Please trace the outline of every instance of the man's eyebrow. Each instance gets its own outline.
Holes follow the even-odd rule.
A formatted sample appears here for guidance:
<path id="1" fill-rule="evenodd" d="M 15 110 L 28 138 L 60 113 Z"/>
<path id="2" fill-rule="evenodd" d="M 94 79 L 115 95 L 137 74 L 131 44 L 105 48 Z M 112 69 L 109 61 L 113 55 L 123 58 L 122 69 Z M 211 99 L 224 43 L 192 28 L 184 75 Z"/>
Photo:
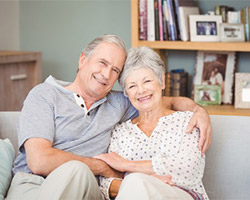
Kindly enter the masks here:
<path id="1" fill-rule="evenodd" d="M 100 60 L 108 64 L 110 64 L 106 59 L 102 58 L 100 58 Z"/>
<path id="2" fill-rule="evenodd" d="M 110 65 L 110 64 L 106 59 L 102 58 L 100 60 L 104 62 L 105 62 L 105 63 Z M 114 68 L 119 71 L 120 74 L 121 70 L 117 67 L 115 66 L 111 66 Z"/>

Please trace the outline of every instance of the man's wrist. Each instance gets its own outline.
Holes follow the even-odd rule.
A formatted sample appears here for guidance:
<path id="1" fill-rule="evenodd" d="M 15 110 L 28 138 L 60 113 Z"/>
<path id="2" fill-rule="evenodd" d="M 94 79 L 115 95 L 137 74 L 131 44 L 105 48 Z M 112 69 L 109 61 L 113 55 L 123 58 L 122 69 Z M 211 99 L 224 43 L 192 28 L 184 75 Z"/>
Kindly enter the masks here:
<path id="1" fill-rule="evenodd" d="M 207 112 L 207 110 L 203 107 L 202 106 L 197 104 L 194 108 L 193 111 L 193 113 L 200 112 L 198 111 L 203 111 Z"/>

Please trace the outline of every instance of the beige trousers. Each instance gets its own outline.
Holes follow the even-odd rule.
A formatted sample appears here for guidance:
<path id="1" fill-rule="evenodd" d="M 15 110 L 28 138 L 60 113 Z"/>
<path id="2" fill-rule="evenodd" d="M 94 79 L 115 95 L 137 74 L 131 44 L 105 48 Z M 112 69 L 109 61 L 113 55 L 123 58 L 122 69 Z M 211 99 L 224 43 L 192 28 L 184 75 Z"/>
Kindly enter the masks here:
<path id="1" fill-rule="evenodd" d="M 156 178 L 152 176 L 144 174 L 138 173 L 133 173 L 126 176 L 121 185 L 116 200 L 193 200 L 193 199 L 188 193 L 177 187 L 171 186 Z"/>
<path id="2" fill-rule="evenodd" d="M 11 184 L 6 200 L 70 200 L 90 200 L 103 200 L 104 198 L 99 188 L 96 178 L 88 167 L 88 166 L 78 161 L 71 161 L 62 165 L 49 174 L 46 179 L 40 176 L 35 175 L 26 173 L 17 173 L 14 177 Z"/>

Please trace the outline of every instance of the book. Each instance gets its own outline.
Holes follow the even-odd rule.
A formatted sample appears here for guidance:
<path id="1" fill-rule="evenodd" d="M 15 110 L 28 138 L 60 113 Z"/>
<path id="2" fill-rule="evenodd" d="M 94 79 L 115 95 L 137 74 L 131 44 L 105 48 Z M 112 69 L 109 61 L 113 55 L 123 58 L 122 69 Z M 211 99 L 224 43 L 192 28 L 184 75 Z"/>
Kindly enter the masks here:
<path id="1" fill-rule="evenodd" d="M 180 34 L 180 38 L 182 41 L 186 41 L 190 40 L 190 36 L 189 23 L 189 15 L 198 15 L 199 13 L 199 8 L 197 7 L 179 7 L 179 24 Z"/>
<path id="2" fill-rule="evenodd" d="M 159 37 L 160 41 L 163 41 L 163 24 L 162 9 L 162 0 L 158 0 L 158 9 L 159 17 L 158 15 L 159 19 Z"/>
<path id="3" fill-rule="evenodd" d="M 175 70 L 171 70 L 170 75 L 170 96 L 188 96 L 188 73 L 183 70 L 185 69 L 177 69 Z"/>
<path id="4" fill-rule="evenodd" d="M 199 14 L 199 8 L 197 13 L 196 10 L 197 9 L 189 9 L 185 10 L 185 8 L 189 8 L 194 7 L 198 8 L 198 6 L 197 1 L 193 0 L 173 0 L 174 7 L 175 11 L 175 17 L 177 29 L 177 36 L 179 40 L 187 41 L 188 40 L 188 36 L 187 35 L 189 31 L 189 26 L 188 17 L 190 11 L 190 14 L 195 14 Z M 186 32 L 183 40 L 183 36 L 182 31 L 184 24 L 186 28 L 185 30 Z M 194 13 L 191 12 L 194 10 L 195 10 Z M 181 11 L 180 11 L 180 7 L 181 9 Z M 186 16 L 185 17 L 185 18 L 182 17 Z M 187 11 L 187 15 L 186 13 Z M 186 30 L 187 28 L 188 30 Z"/>
<path id="5" fill-rule="evenodd" d="M 167 72 L 165 74 L 165 88 L 163 92 L 163 96 L 170 96 L 170 74 L 171 73 Z"/>
<path id="6" fill-rule="evenodd" d="M 140 0 L 139 3 L 139 39 L 142 40 L 147 40 L 147 0 Z"/>
<path id="7" fill-rule="evenodd" d="M 159 25 L 159 11 L 158 0 L 154 0 L 154 13 L 155 27 L 155 40 L 160 40 Z"/>
<path id="8" fill-rule="evenodd" d="M 147 27 L 147 40 L 150 41 L 155 41 L 155 28 L 154 11 L 154 0 L 147 0 L 147 24 L 148 22 Z"/>
<path id="9" fill-rule="evenodd" d="M 170 40 L 175 41 L 178 39 L 176 26 L 175 13 L 172 0 L 166 0 L 167 2 L 168 15 L 169 23 L 169 27 L 170 31 L 169 32 L 170 34 L 169 38 L 170 36 Z"/>
<path id="10" fill-rule="evenodd" d="M 163 0 L 163 7 L 162 5 L 163 9 L 163 15 L 165 20 L 166 28 L 166 38 L 167 36 L 166 40 L 170 40 L 170 27 L 169 16 L 168 9 L 167 0 Z"/>

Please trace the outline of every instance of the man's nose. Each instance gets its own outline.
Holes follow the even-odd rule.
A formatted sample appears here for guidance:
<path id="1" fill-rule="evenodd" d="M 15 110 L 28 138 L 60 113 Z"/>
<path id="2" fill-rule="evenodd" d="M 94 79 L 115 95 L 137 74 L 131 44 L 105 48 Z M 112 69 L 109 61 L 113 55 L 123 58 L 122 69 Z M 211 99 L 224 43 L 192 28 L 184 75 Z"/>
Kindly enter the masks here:
<path id="1" fill-rule="evenodd" d="M 105 69 L 104 67 L 102 71 L 102 75 L 103 75 L 105 79 L 110 79 L 111 73 L 111 68 L 110 70 L 107 66 Z"/>

